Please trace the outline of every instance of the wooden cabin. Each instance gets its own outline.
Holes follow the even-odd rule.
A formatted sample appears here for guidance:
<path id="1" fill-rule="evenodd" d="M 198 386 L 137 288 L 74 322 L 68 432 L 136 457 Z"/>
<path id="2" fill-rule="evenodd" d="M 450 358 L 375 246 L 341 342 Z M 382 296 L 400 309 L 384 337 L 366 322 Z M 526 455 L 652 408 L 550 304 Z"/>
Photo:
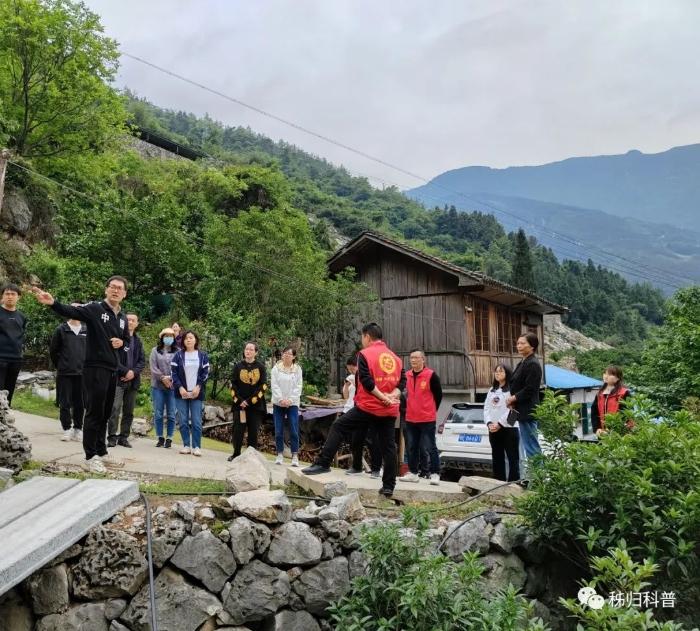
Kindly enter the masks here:
<path id="1" fill-rule="evenodd" d="M 404 359 L 407 368 L 410 351 L 418 347 L 425 352 L 428 364 L 440 376 L 446 396 L 444 405 L 449 405 L 452 401 L 483 400 L 492 382 L 493 367 L 500 362 L 513 366 L 520 360 L 516 350 L 516 340 L 522 333 L 530 331 L 536 333 L 540 341 L 538 356 L 544 366 L 543 314 L 564 313 L 567 309 L 527 291 L 488 277 L 481 273 L 467 270 L 377 233 L 364 232 L 338 251 L 329 261 L 329 269 L 333 274 L 350 267 L 355 269 L 359 281 L 366 283 L 380 298 L 384 338 L 392 349 Z"/>

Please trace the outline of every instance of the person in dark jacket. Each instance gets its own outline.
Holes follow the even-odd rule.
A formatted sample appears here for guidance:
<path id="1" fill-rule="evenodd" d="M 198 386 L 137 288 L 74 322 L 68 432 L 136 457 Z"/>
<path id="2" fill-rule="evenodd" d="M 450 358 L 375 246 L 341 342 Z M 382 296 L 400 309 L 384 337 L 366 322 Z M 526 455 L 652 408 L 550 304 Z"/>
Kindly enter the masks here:
<path id="1" fill-rule="evenodd" d="M 606 415 L 617 413 L 621 408 L 621 402 L 630 397 L 630 391 L 623 385 L 623 373 L 620 367 L 612 365 L 606 368 L 603 375 L 604 387 L 599 390 L 593 402 L 591 409 L 591 419 L 594 432 L 599 436 L 606 431 L 605 422 Z"/>
<path id="2" fill-rule="evenodd" d="M 229 462 L 240 455 L 243 442 L 243 437 L 246 427 L 248 432 L 247 443 L 249 447 L 258 448 L 258 433 L 260 425 L 266 413 L 266 405 L 265 394 L 268 388 L 267 382 L 266 368 L 264 364 L 257 360 L 258 347 L 255 342 L 250 341 L 244 345 L 244 360 L 234 366 L 231 382 L 232 409 L 234 414 L 233 429 L 233 454 L 228 458 Z"/>
<path id="3" fill-rule="evenodd" d="M 173 387 L 175 392 L 175 400 L 178 411 L 178 420 L 183 446 L 180 450 L 180 454 L 192 454 L 197 457 L 201 456 L 202 417 L 203 405 L 210 366 L 209 359 L 206 353 L 199 349 L 199 337 L 194 331 L 188 330 L 183 335 L 183 349 L 176 352 L 171 363 Z"/>
<path id="4" fill-rule="evenodd" d="M 0 295 L 0 390 L 8 391 L 8 403 L 11 403 L 22 362 L 24 339 L 27 323 L 27 319 L 23 313 L 17 309 L 17 303 L 21 294 L 20 288 L 16 284 L 7 283 L 2 288 Z"/>
<path id="5" fill-rule="evenodd" d="M 127 280 L 121 276 L 111 276 L 105 285 L 105 300 L 75 307 L 57 302 L 51 294 L 33 286 L 32 292 L 40 303 L 50 307 L 58 315 L 86 323 L 87 330 L 86 353 L 83 380 L 86 409 L 83 427 L 83 446 L 86 458 L 85 467 L 93 473 L 105 473 L 105 464 L 119 467 L 122 463 L 108 455 L 106 443 L 107 422 L 111 413 L 119 373 L 126 363 L 125 353 L 130 339 L 126 317 L 121 310 L 121 304 L 127 293 Z"/>
<path id="6" fill-rule="evenodd" d="M 129 448 L 133 447 L 128 440 L 133 420 L 136 397 L 140 387 L 140 377 L 145 365 L 145 355 L 142 342 L 136 332 L 139 322 L 136 313 L 127 313 L 128 332 L 130 337 L 126 354 L 126 364 L 117 384 L 112 411 L 108 423 L 108 447 L 122 446 Z"/>
<path id="7" fill-rule="evenodd" d="M 78 320 L 71 319 L 55 328 L 50 344 L 50 358 L 57 372 L 56 381 L 56 390 L 59 409 L 59 417 L 63 431 L 61 441 L 68 441 L 73 440 L 82 442 L 82 432 L 84 412 L 83 375 L 87 335 L 87 326 Z M 71 306 L 79 306 L 77 302 Z"/>
<path id="8" fill-rule="evenodd" d="M 539 345 L 538 337 L 531 331 L 518 338 L 516 345 L 518 352 L 523 358 L 514 369 L 510 382 L 510 395 L 506 401 L 509 408 L 516 412 L 511 414 L 515 419 L 509 417 L 508 421 L 512 425 L 516 420 L 519 425 L 520 433 L 521 455 L 524 455 L 523 461 L 541 453 L 541 449 L 538 439 L 538 425 L 533 416 L 534 409 L 540 402 L 540 390 L 542 379 L 542 368 L 535 353 Z"/>

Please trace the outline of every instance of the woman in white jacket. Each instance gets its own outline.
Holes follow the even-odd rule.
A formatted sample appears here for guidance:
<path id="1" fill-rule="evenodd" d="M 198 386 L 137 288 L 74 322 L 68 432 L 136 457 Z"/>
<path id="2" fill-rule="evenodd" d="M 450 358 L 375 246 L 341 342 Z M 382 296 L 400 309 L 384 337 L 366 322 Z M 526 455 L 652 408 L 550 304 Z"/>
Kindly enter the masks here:
<path id="1" fill-rule="evenodd" d="M 276 363 L 271 372 L 271 385 L 277 457 L 276 464 L 284 464 L 284 419 L 288 420 L 292 455 L 291 466 L 299 467 L 298 453 L 299 449 L 299 408 L 302 389 L 302 369 L 296 362 L 296 350 L 287 346 L 282 352 L 282 360 Z"/>
<path id="2" fill-rule="evenodd" d="M 499 480 L 515 481 L 519 479 L 519 431 L 516 413 L 512 412 L 507 406 L 506 401 L 509 395 L 510 386 L 511 370 L 503 364 L 499 364 L 495 367 L 493 384 L 487 395 L 484 405 L 484 419 L 489 431 L 489 439 L 492 450 L 492 463 L 494 477 Z M 508 473 L 506 477 L 506 457 L 508 462 Z"/>

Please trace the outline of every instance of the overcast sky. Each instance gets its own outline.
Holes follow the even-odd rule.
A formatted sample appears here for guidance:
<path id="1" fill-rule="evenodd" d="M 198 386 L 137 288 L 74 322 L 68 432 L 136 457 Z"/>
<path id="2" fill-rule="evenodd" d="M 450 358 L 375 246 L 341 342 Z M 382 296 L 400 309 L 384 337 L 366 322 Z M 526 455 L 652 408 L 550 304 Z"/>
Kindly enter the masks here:
<path id="1" fill-rule="evenodd" d="M 429 179 L 446 170 L 469 165 L 506 166 L 544 163 L 574 156 L 623 153 L 632 148 L 651 153 L 700 141 L 700 72 L 700 2 L 693 0 L 419 0 L 119 0 L 87 0 L 87 4 L 102 17 L 107 33 L 119 41 L 121 49 Z M 357 172 L 408 188 L 421 182 L 266 118 L 124 57 L 117 83 L 164 107 L 209 115 L 229 125 L 244 125 L 277 139 L 283 139 Z"/>

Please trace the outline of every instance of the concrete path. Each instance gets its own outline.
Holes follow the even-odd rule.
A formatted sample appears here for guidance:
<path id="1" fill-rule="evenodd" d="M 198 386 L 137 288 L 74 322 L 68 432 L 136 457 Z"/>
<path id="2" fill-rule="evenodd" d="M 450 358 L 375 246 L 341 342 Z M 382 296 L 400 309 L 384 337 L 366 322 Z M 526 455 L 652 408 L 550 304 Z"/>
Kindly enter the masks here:
<path id="1" fill-rule="evenodd" d="M 110 454 L 124 461 L 123 471 L 164 477 L 197 478 L 221 480 L 225 479 L 228 453 L 204 448 L 201 457 L 178 454 L 181 443 L 177 434 L 172 449 L 155 448 L 156 440 L 148 437 L 129 437 L 133 448 L 116 447 L 109 450 Z M 73 441 L 61 442 L 62 430 L 60 424 L 57 420 L 13 410 L 17 428 L 28 437 L 32 445 L 32 459 L 46 463 L 53 462 L 62 467 L 79 468 L 84 461 L 84 453 L 81 444 Z M 270 466 L 273 476 L 273 484 L 284 484 L 286 467 L 276 466 L 271 462 Z"/>
<path id="2" fill-rule="evenodd" d="M 229 453 L 208 449 L 202 449 L 203 456 L 179 455 L 180 441 L 176 434 L 176 442 L 171 449 L 155 448 L 155 439 L 131 436 L 130 440 L 134 448 L 114 447 L 109 453 L 124 461 L 122 471 L 168 478 L 192 478 L 224 480 L 228 464 L 227 457 Z M 13 410 L 16 419 L 16 426 L 32 441 L 32 459 L 47 463 L 52 462 L 62 467 L 78 469 L 85 460 L 81 443 L 60 441 L 62 431 L 58 421 Z M 343 482 L 349 491 L 357 491 L 364 500 L 375 501 L 382 481 L 365 475 L 347 476 L 344 469 L 333 469 L 330 473 L 312 477 L 301 474 L 300 470 L 286 465 L 275 465 L 271 459 L 269 463 L 273 484 L 282 485 L 288 479 L 303 488 L 320 496 L 327 495 L 325 486 L 337 482 Z M 458 483 L 442 481 L 439 486 L 430 485 L 425 479 L 417 483 L 396 482 L 395 498 L 402 501 L 447 502 L 464 499 L 465 495 Z M 121 469 L 109 469 L 115 472 Z"/>

